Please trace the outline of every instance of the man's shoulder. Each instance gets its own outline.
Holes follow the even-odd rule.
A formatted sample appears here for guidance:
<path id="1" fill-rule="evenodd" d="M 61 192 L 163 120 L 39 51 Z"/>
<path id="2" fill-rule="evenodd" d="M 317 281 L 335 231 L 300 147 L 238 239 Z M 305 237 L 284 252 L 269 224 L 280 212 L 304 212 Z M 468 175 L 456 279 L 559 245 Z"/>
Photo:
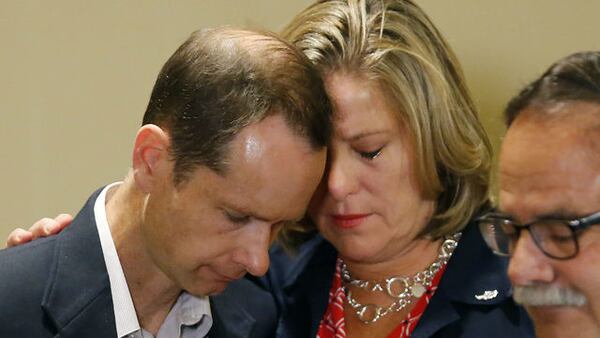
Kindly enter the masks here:
<path id="1" fill-rule="evenodd" d="M 83 237 L 94 236 L 95 230 L 91 229 L 90 206 L 86 205 L 74 220 L 71 225 L 59 234 L 34 240 L 26 244 L 11 248 L 0 250 L 0 295 L 8 297 L 15 297 L 24 295 L 28 297 L 43 289 L 51 276 L 51 272 L 60 259 L 71 260 L 78 254 L 68 246 L 82 241 Z M 0 302 L 0 308 L 4 308 L 4 302 Z"/>
<path id="2" fill-rule="evenodd" d="M 0 251 L 0 308 L 0 336 L 21 336 L 29 334 L 41 335 L 44 331 L 44 315 L 42 307 L 42 302 L 49 278 L 57 239 L 53 238 L 41 239 L 25 245 Z"/>
<path id="3" fill-rule="evenodd" d="M 56 246 L 57 240 L 56 236 L 37 240 L 17 247 L 0 250 L 0 282 L 0 294 L 3 301 L 0 307 L 2 309 L 4 303 L 5 297 L 13 297 L 21 293 L 30 294 L 42 284 L 46 282 L 52 263 Z"/>
<path id="4" fill-rule="evenodd" d="M 30 243 L 14 248 L 0 250 L 0 337 L 30 336 L 35 337 L 53 336 L 57 325 L 63 326 L 84 307 L 92 302 L 98 294 L 108 288 L 108 279 L 93 215 L 94 194 L 79 213 L 70 226 L 58 235 L 36 240 Z"/>

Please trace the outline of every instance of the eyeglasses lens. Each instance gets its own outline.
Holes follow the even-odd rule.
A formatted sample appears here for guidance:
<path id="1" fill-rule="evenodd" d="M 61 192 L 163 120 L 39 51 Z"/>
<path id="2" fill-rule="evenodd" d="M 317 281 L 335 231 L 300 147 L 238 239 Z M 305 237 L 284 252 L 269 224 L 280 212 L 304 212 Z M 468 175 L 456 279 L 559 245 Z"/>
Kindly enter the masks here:
<path id="1" fill-rule="evenodd" d="M 575 254 L 577 249 L 573 232 L 566 223 L 558 221 L 540 221 L 530 225 L 530 233 L 542 251 L 543 251 L 548 255 L 555 258 L 566 258 Z"/>
<path id="2" fill-rule="evenodd" d="M 500 255 L 509 255 L 512 251 L 513 242 L 516 242 L 518 235 L 512 225 L 502 220 L 490 219 L 481 221 L 479 225 L 485 241 L 492 251 Z"/>

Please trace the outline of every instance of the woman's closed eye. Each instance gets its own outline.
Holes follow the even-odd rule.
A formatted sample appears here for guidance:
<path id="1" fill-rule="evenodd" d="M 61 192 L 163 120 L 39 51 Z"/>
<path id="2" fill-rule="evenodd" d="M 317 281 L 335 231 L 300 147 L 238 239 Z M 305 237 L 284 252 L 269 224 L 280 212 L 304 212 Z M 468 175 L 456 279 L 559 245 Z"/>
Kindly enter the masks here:
<path id="1" fill-rule="evenodd" d="M 383 149 L 383 147 L 381 147 L 373 151 L 357 151 L 360 156 L 368 160 L 372 160 L 379 156 L 381 153 Z"/>

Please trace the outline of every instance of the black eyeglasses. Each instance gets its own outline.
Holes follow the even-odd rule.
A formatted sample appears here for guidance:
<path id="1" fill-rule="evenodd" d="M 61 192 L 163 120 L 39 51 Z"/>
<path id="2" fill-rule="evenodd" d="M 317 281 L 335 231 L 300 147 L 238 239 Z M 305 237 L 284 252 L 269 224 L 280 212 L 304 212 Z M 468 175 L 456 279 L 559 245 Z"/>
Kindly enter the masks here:
<path id="1" fill-rule="evenodd" d="M 526 224 L 519 224 L 508 218 L 502 215 L 494 213 L 489 213 L 476 220 L 485 241 L 492 251 L 498 255 L 509 256 L 513 254 L 516 244 L 522 230 L 528 230 L 538 248 L 547 256 L 556 259 L 564 260 L 572 258 L 576 256 L 579 250 L 578 236 L 581 231 L 593 225 L 600 224 L 600 211 L 591 215 L 577 219 L 572 220 L 560 219 L 542 219 Z"/>

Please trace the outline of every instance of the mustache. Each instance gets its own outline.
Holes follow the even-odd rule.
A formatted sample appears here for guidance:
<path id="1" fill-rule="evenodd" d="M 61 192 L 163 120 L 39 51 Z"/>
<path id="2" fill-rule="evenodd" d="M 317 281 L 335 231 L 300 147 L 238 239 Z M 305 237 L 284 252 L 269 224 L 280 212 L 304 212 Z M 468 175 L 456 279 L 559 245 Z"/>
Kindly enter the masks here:
<path id="1" fill-rule="evenodd" d="M 567 287 L 560 287 L 553 285 L 531 285 L 527 286 L 515 286 L 513 297 L 516 302 L 525 306 L 574 306 L 579 307 L 585 305 L 587 302 L 586 296 L 575 290 Z"/>

